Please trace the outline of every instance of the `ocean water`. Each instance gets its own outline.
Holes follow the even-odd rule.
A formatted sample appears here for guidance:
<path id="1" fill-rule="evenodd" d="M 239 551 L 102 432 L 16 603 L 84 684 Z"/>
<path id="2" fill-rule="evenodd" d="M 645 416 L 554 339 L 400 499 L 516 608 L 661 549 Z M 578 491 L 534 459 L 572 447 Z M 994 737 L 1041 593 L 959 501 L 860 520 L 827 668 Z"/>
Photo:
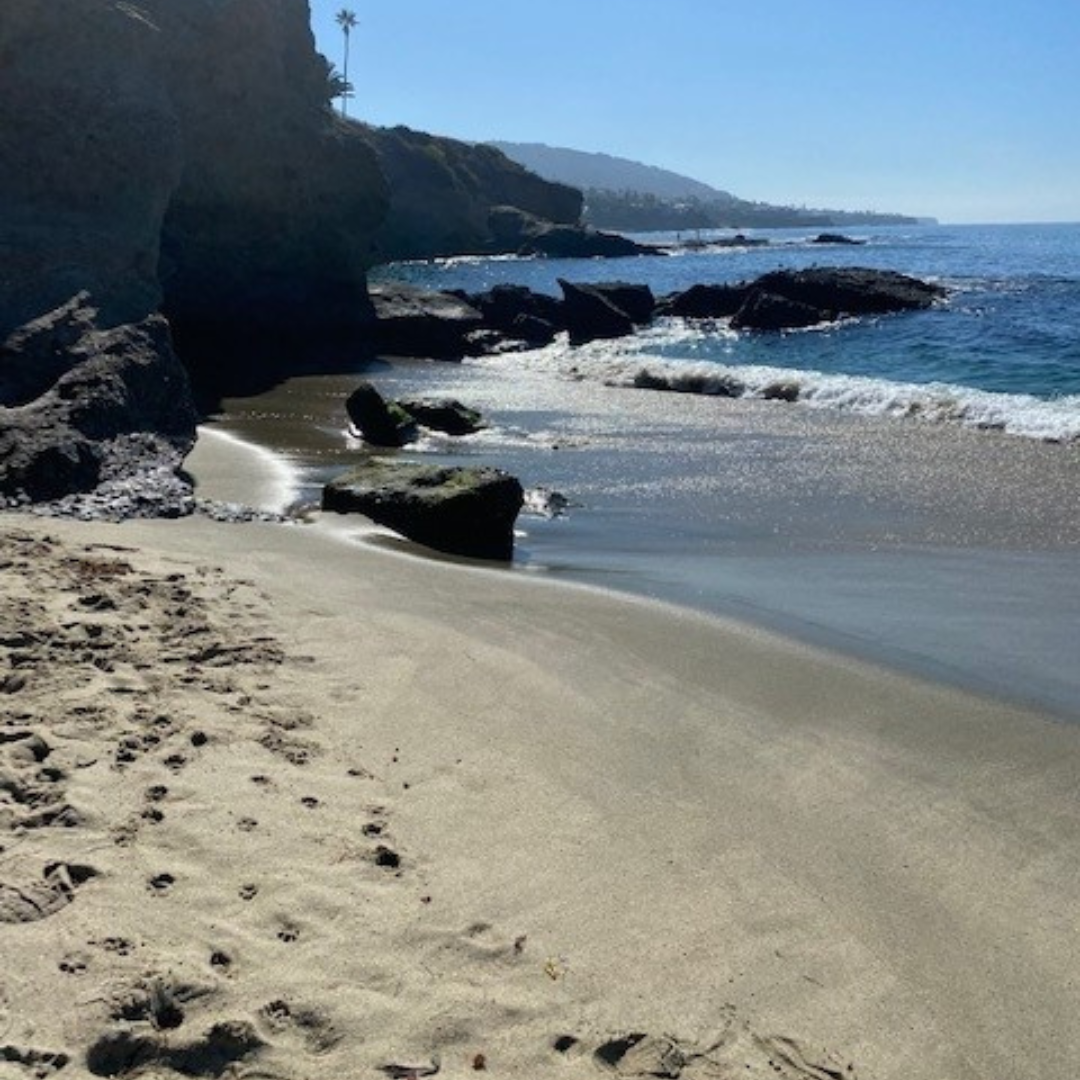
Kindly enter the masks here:
<path id="1" fill-rule="evenodd" d="M 762 230 L 753 235 L 770 241 L 768 247 L 709 247 L 710 232 L 700 238 L 707 244 L 663 258 L 612 260 L 456 259 L 388 267 L 382 273 L 429 287 L 480 291 L 506 281 L 558 296 L 557 277 L 578 281 L 619 280 L 646 283 L 658 296 L 704 282 L 724 283 L 749 279 L 777 268 L 854 265 L 900 271 L 940 283 L 950 291 L 948 300 L 932 311 L 849 323 L 779 336 L 732 333 L 723 325 L 664 320 L 636 339 L 573 350 L 558 344 L 530 361 L 608 381 L 630 381 L 642 369 L 678 382 L 689 376 L 711 378 L 718 388 L 736 377 L 751 397 L 780 380 L 797 385 L 803 405 L 883 415 L 918 415 L 927 420 L 996 428 L 1037 438 L 1074 439 L 1080 436 L 1080 224 L 999 226 L 934 226 L 852 229 L 847 235 L 866 242 L 860 247 L 812 244 L 816 230 Z M 672 234 L 641 237 L 661 244 L 677 239 Z"/>
<path id="2" fill-rule="evenodd" d="M 937 309 L 782 335 L 737 335 L 723 325 L 663 321 L 630 339 L 572 347 L 562 339 L 544 349 L 455 364 L 380 360 L 350 375 L 292 379 L 259 398 L 227 402 L 226 428 L 287 458 L 297 471 L 299 502 L 316 502 L 322 482 L 366 451 L 347 431 L 343 404 L 361 372 L 387 395 L 451 395 L 483 410 L 490 427 L 465 440 L 430 436 L 402 453 L 448 463 L 497 465 L 519 476 L 532 496 L 520 519 L 513 572 L 620 590 L 749 621 L 853 656 L 1080 719 L 1080 225 L 855 229 L 864 247 L 821 247 L 807 233 L 775 232 L 769 248 L 700 248 L 667 257 L 609 260 L 460 259 L 386 267 L 383 274 L 434 288 L 484 289 L 505 281 L 557 294 L 556 279 L 640 281 L 661 294 L 699 282 L 742 281 L 779 266 L 862 265 L 893 269 L 942 282 L 950 295 Z M 741 399 L 633 388 L 634 376 L 645 368 L 677 387 L 688 375 L 747 387 Z M 763 400 L 759 391 L 779 379 L 799 385 L 798 402 Z M 553 514 L 552 491 L 566 507 Z"/>

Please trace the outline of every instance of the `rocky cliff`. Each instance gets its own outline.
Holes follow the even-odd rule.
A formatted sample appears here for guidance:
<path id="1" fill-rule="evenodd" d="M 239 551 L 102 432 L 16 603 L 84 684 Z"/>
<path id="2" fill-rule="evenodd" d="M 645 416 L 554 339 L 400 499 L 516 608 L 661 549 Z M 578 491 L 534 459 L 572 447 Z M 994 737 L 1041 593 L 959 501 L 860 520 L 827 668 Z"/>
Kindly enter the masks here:
<path id="1" fill-rule="evenodd" d="M 390 208 L 386 219 L 374 242 L 381 262 L 501 250 L 490 221 L 494 207 L 511 206 L 551 223 L 576 226 L 582 213 L 582 194 L 574 188 L 542 180 L 489 145 L 467 143 L 401 127 L 386 129 L 357 125 L 377 155 L 390 187 Z"/>
<path id="2" fill-rule="evenodd" d="M 5 0 L 0 10 L 0 331 L 0 496 L 39 499 L 93 486 L 130 459 L 131 446 L 152 444 L 178 461 L 193 439 L 195 415 L 189 388 L 158 310 L 166 312 L 194 367 L 216 336 L 251 341 L 299 338 L 315 327 L 322 338 L 358 331 L 370 315 L 364 273 L 373 260 L 372 238 L 387 209 L 386 185 L 374 154 L 359 133 L 337 121 L 328 107 L 327 64 L 315 53 L 305 0 Z M 169 392 L 154 396 L 142 391 L 156 381 Z"/>

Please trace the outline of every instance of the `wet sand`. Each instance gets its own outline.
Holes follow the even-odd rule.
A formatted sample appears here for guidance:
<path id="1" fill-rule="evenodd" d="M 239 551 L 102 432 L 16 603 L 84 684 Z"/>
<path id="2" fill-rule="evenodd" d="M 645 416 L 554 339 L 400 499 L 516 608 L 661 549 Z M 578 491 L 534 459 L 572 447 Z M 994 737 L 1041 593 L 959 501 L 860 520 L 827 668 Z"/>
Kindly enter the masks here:
<path id="1" fill-rule="evenodd" d="M 3 716 L 0 859 L 0 1058 L 18 1074 L 320 1076 L 373 1075 L 635 1076 L 1031 1080 L 1070 1076 L 1080 1050 L 1080 827 L 1075 811 L 1080 745 L 1076 727 L 684 610 L 512 574 L 411 558 L 350 541 L 342 518 L 310 526 L 224 525 L 205 520 L 91 525 L 8 516 L 3 523 Z M 226 497 L 221 484 L 267 479 L 259 459 L 209 438 L 192 461 L 206 496 Z"/>

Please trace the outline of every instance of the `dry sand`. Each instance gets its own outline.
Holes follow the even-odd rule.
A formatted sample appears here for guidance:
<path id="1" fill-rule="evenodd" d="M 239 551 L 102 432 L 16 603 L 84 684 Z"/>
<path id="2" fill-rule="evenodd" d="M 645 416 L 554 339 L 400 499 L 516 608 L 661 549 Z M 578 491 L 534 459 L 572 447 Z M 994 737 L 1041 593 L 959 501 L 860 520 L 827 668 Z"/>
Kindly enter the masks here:
<path id="1" fill-rule="evenodd" d="M 0 1076 L 175 1075 L 309 1078 L 489 1074 L 511 1077 L 638 1076 L 839 1080 L 1072 1080 L 1080 1057 L 1080 730 L 845 660 L 746 628 L 631 600 L 398 555 L 345 541 L 337 521 L 310 526 L 223 525 L 204 520 L 99 526 L 7 516 L 0 532 Z M 236 468 L 220 444 L 195 470 L 209 486 Z"/>

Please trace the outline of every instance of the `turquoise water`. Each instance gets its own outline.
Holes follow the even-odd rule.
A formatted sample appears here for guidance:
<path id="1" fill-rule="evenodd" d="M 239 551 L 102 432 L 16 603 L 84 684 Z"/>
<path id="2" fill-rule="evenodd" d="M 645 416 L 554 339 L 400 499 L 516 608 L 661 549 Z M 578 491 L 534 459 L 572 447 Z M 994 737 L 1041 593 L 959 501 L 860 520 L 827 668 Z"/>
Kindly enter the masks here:
<path id="1" fill-rule="evenodd" d="M 800 383 L 804 403 L 871 413 L 930 412 L 940 418 L 1047 438 L 1071 439 L 1080 436 L 1080 225 L 1039 225 L 882 228 L 849 231 L 850 236 L 867 241 L 860 247 L 812 245 L 813 231 L 762 231 L 754 235 L 770 240 L 769 247 L 689 250 L 661 258 L 606 260 L 462 259 L 392 266 L 382 272 L 429 287 L 479 291 L 506 281 L 557 295 L 559 277 L 580 281 L 623 280 L 648 284 L 658 296 L 700 283 L 743 281 L 778 267 L 853 265 L 895 270 L 941 283 L 949 289 L 948 301 L 928 312 L 850 322 L 836 327 L 780 336 L 732 333 L 722 324 L 660 323 L 640 338 L 576 352 L 573 361 L 581 372 L 611 379 L 620 361 L 627 366 L 626 379 L 642 366 L 736 374 L 753 393 L 774 380 L 778 371 Z M 566 355 L 537 358 L 541 362 L 567 362 Z M 656 235 L 653 242 L 675 239 Z"/>

